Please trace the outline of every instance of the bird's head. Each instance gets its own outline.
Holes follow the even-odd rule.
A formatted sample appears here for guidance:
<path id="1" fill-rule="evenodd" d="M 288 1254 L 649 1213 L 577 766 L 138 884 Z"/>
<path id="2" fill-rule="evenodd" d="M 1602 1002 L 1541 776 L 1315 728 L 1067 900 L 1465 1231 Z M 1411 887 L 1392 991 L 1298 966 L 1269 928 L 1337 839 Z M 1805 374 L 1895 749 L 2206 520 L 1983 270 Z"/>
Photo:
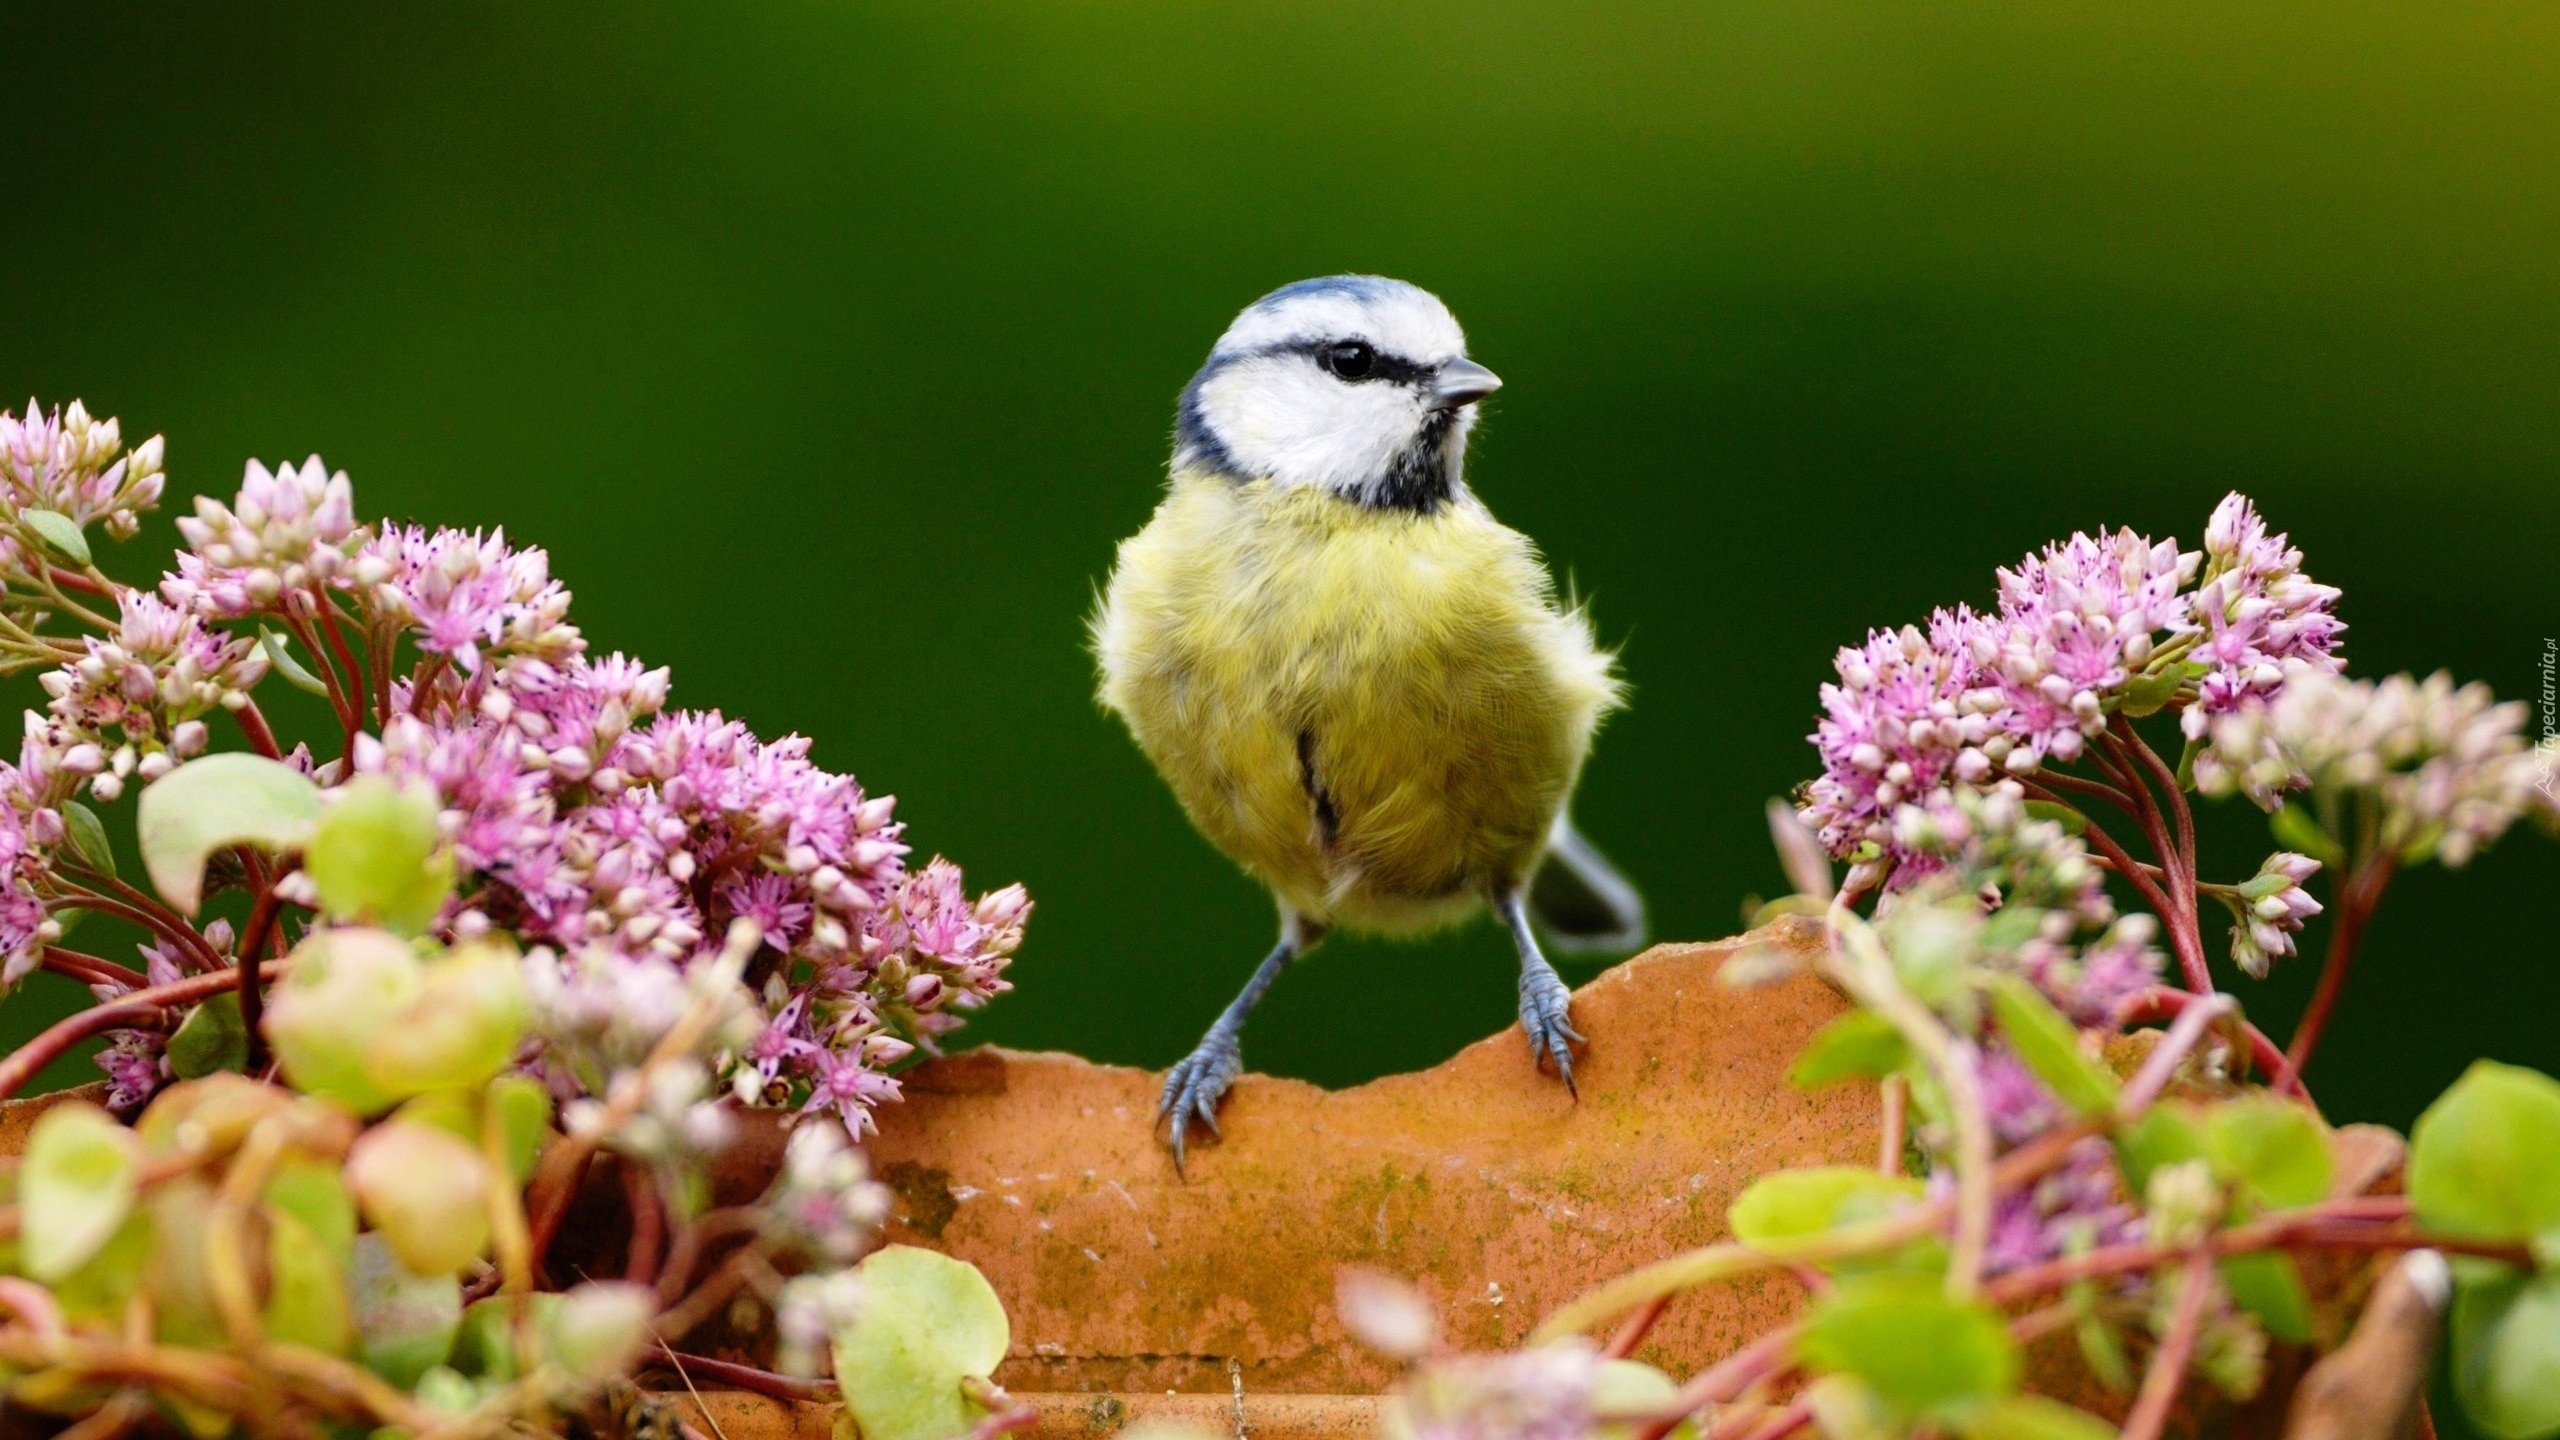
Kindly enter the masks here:
<path id="1" fill-rule="evenodd" d="M 1463 333 L 1441 300 L 1405 281 L 1348 274 L 1298 282 L 1257 300 L 1236 318 L 1181 396 L 1173 464 L 1289 486 L 1317 487 L 1361 504 L 1428 511 L 1460 490 L 1463 452 L 1479 401 L 1500 387 L 1496 375 L 1467 358 Z"/>

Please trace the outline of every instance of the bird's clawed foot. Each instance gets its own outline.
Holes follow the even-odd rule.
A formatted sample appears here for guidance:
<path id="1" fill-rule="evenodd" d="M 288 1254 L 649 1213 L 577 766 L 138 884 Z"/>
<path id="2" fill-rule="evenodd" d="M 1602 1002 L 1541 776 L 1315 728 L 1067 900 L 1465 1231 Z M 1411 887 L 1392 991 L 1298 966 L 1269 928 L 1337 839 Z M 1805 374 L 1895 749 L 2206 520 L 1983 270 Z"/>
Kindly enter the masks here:
<path id="1" fill-rule="evenodd" d="M 1196 1122 L 1214 1136 L 1219 1133 L 1215 1108 L 1241 1072 L 1241 1048 L 1236 1038 L 1213 1030 L 1194 1050 L 1167 1073 L 1159 1100 L 1158 1117 L 1168 1121 L 1171 1146 L 1178 1174 L 1184 1170 L 1188 1129 Z"/>
<path id="2" fill-rule="evenodd" d="M 1552 969 L 1541 967 L 1523 972 L 1520 987 L 1520 1012 L 1522 1026 L 1532 1049 L 1533 1060 L 1543 1068 L 1550 1059 L 1567 1089 L 1579 1098 L 1573 1075 L 1571 1045 L 1584 1042 L 1584 1037 L 1572 1027 L 1569 1009 L 1570 991 Z"/>

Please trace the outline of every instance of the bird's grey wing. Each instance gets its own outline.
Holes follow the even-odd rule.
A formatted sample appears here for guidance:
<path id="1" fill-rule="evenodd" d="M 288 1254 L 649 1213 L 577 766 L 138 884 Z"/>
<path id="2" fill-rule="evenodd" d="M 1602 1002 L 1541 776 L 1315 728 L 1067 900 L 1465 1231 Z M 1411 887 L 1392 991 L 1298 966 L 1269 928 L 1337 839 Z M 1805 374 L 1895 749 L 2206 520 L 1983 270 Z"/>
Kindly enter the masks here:
<path id="1" fill-rule="evenodd" d="M 1648 940 L 1644 900 L 1633 884 L 1572 825 L 1569 815 L 1560 813 L 1554 823 L 1544 857 L 1532 878 L 1528 898 L 1531 911 L 1553 949 L 1566 953 L 1629 952 L 1642 948 Z"/>

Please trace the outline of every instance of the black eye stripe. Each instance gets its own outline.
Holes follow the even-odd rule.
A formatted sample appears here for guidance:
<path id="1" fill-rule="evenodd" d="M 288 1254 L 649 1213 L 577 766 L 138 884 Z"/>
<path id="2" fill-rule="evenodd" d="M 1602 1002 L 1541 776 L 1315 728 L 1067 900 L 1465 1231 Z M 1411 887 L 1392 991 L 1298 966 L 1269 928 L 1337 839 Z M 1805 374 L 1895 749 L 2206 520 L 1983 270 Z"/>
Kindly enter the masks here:
<path id="1" fill-rule="evenodd" d="M 1409 385 L 1421 381 L 1433 373 L 1431 368 L 1397 355 L 1379 350 L 1364 341 L 1349 339 L 1326 339 L 1305 341 L 1275 348 L 1284 353 L 1302 353 L 1310 356 L 1329 374 L 1347 383 L 1385 382 Z M 1335 352 L 1354 345 L 1366 352 L 1366 369 L 1355 372 L 1356 367 L 1337 368 L 1340 364 Z"/>

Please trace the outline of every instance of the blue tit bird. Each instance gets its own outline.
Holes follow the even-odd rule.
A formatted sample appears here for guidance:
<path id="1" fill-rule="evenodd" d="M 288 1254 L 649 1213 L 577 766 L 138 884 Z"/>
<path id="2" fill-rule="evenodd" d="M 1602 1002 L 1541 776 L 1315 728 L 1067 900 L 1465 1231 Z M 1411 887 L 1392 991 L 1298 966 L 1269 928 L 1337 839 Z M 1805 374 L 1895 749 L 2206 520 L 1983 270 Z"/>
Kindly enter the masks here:
<path id="1" fill-rule="evenodd" d="M 1532 914 L 1558 949 L 1636 949 L 1646 926 L 1638 891 L 1573 829 L 1566 808 L 1600 719 L 1622 702 L 1622 686 L 1582 611 L 1564 603 L 1531 540 L 1499 523 L 1463 480 L 1464 449 L 1481 403 L 1501 382 L 1467 355 L 1463 332 L 1441 300 L 1407 282 L 1338 275 L 1287 285 L 1237 316 L 1180 397 L 1167 495 L 1144 530 L 1124 542 L 1091 626 L 1103 705 L 1121 717 L 1198 829 L 1277 898 L 1280 938 L 1198 1046 L 1166 1075 L 1159 1105 L 1178 1167 L 1194 1123 L 1216 1133 L 1216 1105 L 1240 1072 L 1244 1020 L 1282 971 L 1333 929 L 1407 935 L 1449 925 L 1489 906 L 1518 951 L 1520 1017 L 1534 1056 L 1572 1087 L 1570 993 L 1540 949 Z"/>

